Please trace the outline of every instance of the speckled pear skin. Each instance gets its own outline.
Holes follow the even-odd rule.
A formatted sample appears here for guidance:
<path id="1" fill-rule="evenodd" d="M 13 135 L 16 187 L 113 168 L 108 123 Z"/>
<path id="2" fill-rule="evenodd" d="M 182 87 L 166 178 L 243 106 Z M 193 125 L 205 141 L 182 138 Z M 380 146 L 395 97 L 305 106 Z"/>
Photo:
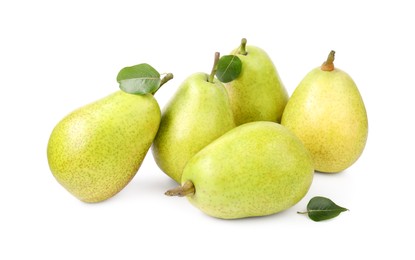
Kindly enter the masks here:
<path id="1" fill-rule="evenodd" d="M 50 169 L 58 182 L 77 198 L 85 202 L 100 202 L 113 196 L 124 188 L 136 174 L 155 136 L 159 126 L 161 114 L 158 104 L 151 94 L 141 95 L 128 94 L 122 91 L 118 91 L 102 99 L 73 111 L 55 126 L 51 134 L 47 149 L 47 155 Z"/>
<path id="2" fill-rule="evenodd" d="M 313 179 L 314 172 L 313 163 L 309 153 L 298 138 L 286 128 L 276 123 L 262 121 L 264 122 L 252 122 L 239 126 L 228 132 L 203 149 L 192 158 L 185 167 L 182 179 L 182 184 L 189 180 L 194 184 L 195 194 L 186 196 L 191 203 L 210 216 L 225 219 L 232 219 L 268 215 L 276 213 L 291 207 L 303 198 L 308 191 Z"/>
<path id="3" fill-rule="evenodd" d="M 231 129 L 235 127 L 235 125 L 227 93 L 222 83 L 215 79 L 213 83 L 208 82 L 208 75 L 204 73 L 195 73 L 191 75 L 180 85 L 178 90 L 170 101 L 163 110 L 160 127 L 152 147 L 153 156 L 157 164 L 161 170 L 177 182 L 180 183 L 183 170 L 187 161 L 208 144 Z"/>
<path id="4" fill-rule="evenodd" d="M 280 122 L 283 111 L 288 99 L 288 95 L 286 90 L 272 61 L 268 55 L 263 49 L 254 46 L 246 45 L 247 55 L 238 54 L 239 48 L 232 51 L 232 55 L 236 55 L 242 60 L 242 68 L 241 73 L 238 78 L 224 85 L 228 91 L 236 125 L 240 125 L 248 122 L 259 121 L 267 121 Z"/>
<path id="5" fill-rule="evenodd" d="M 287 105 L 283 114 L 281 123 L 295 133 L 303 142 L 312 155 L 315 163 L 316 171 L 331 173 L 339 172 L 344 170 L 351 166 L 361 155 L 365 146 L 368 134 L 368 122 L 366 110 L 362 98 L 356 85 L 350 76 L 342 70 L 336 68 L 332 71 L 324 71 L 319 67 L 308 73 L 296 88 Z"/>

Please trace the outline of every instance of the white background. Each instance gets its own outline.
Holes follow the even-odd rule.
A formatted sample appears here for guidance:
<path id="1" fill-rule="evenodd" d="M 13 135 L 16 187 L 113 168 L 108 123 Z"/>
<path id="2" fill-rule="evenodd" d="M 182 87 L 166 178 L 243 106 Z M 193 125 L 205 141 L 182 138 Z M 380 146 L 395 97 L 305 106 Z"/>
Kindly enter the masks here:
<path id="1" fill-rule="evenodd" d="M 414 11 L 412 1 L 283 1 L 203 1 L 16 1 L 0 2 L 0 123 L 0 259 L 296 259 L 414 259 L 413 243 L 414 227 L 414 111 Z M 110 200 L 96 204 L 88 204 L 78 201 L 57 183 L 47 167 L 46 148 L 50 133 L 58 121 L 74 109 L 119 90 L 115 78 L 120 68 L 144 62 L 150 63 L 161 72 L 171 72 L 176 76 L 155 95 L 162 108 L 186 76 L 199 71 L 210 72 L 214 52 L 227 53 L 238 46 L 241 37 L 247 37 L 248 43 L 264 48 L 273 60 L 290 95 L 306 73 L 323 62 L 331 49 L 336 51 L 336 66 L 348 72 L 358 85 L 367 108 L 369 120 L 369 136 L 366 148 L 358 162 L 344 172 L 333 175 L 317 174 L 308 195 L 292 208 L 273 216 L 229 221 L 216 219 L 205 215 L 183 198 L 173 198 L 163 195 L 164 191 L 176 185 L 158 169 L 149 153 L 135 178 L 124 190 Z M 317 195 L 326 196 L 351 210 L 330 221 L 317 223 L 295 212 L 305 209 L 308 200 Z"/>

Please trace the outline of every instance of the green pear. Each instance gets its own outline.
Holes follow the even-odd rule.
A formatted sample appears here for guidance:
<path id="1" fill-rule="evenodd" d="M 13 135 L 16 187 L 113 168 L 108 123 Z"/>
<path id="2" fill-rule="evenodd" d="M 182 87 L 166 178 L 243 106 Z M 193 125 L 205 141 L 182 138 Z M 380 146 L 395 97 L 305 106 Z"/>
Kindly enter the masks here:
<path id="1" fill-rule="evenodd" d="M 178 90 L 163 110 L 160 127 L 152 147 L 153 156 L 157 164 L 161 170 L 177 182 L 180 183 L 182 172 L 188 160 L 204 147 L 231 129 L 235 127 L 234 121 L 227 93 L 222 83 L 212 76 L 215 74 L 209 75 L 205 73 L 195 73 L 190 76 L 180 85 Z"/>
<path id="2" fill-rule="evenodd" d="M 241 46 L 231 52 L 241 59 L 242 65 L 242 69 L 240 74 L 237 78 L 230 82 L 224 85 L 228 91 L 236 125 L 240 125 L 248 122 L 257 121 L 267 121 L 280 122 L 283 111 L 288 99 L 288 95 L 286 90 L 272 61 L 266 52 L 261 48 L 254 46 L 246 46 L 246 39 L 242 39 Z"/>
<path id="3" fill-rule="evenodd" d="M 322 172 L 339 172 L 344 170 L 351 166 L 361 155 L 365 146 L 368 134 L 368 121 L 365 106 L 356 84 L 348 74 L 333 66 L 334 56 L 334 50 L 329 55 L 327 61 L 320 67 L 316 68 L 309 72 L 299 84 L 295 90 L 284 111 L 281 124 L 293 131 L 303 142 L 310 152 L 314 160 L 316 170 Z"/>
<path id="4" fill-rule="evenodd" d="M 175 196 L 185 196 L 198 208 L 207 214 L 218 218 L 229 219 L 269 215 L 282 211 L 292 206 L 302 199 L 308 191 L 313 179 L 314 171 L 312 158 L 302 143 L 291 131 L 277 123 L 264 121 L 248 123 L 234 128 L 207 146 L 194 156 L 187 164 L 182 175 L 181 186 L 166 192 L 166 195 Z"/>
<path id="5" fill-rule="evenodd" d="M 118 91 L 106 97 L 76 110 L 68 115 L 56 125 L 52 132 L 48 143 L 47 154 L 50 169 L 57 181 L 73 195 L 84 202 L 98 202 L 108 199 L 124 188 L 136 174 L 157 132 L 160 123 L 161 113 L 157 102 L 151 94 L 139 95 L 129 94 L 122 91 Z"/>

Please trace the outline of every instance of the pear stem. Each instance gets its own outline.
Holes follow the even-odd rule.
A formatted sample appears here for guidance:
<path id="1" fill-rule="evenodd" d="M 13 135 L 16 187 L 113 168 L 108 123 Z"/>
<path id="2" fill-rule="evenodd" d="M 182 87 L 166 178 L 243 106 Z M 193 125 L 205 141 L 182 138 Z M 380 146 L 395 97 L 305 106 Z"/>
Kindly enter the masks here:
<path id="1" fill-rule="evenodd" d="M 160 86 L 160 87 L 170 80 L 173 79 L 173 75 L 172 73 L 168 73 L 161 79 Z"/>
<path id="2" fill-rule="evenodd" d="M 242 55 L 246 55 L 249 53 L 246 50 L 247 39 L 246 38 L 242 38 L 240 46 L 239 51 L 238 53 Z"/>
<path id="3" fill-rule="evenodd" d="M 153 95 L 156 94 L 156 93 L 161 87 L 162 86 L 170 80 L 173 79 L 173 75 L 172 73 L 168 73 L 161 79 L 160 84 L 160 86 L 152 93 Z"/>
<path id="4" fill-rule="evenodd" d="M 216 73 L 217 69 L 217 65 L 220 57 L 220 53 L 219 52 L 215 52 L 214 62 L 211 73 L 209 77 L 209 82 L 212 83 L 213 83 L 214 77 Z"/>
<path id="5" fill-rule="evenodd" d="M 182 197 L 195 194 L 195 189 L 194 184 L 190 181 L 186 181 L 183 185 L 169 190 L 165 192 L 165 195 L 170 196 L 177 196 Z"/>
<path id="6" fill-rule="evenodd" d="M 327 60 L 322 64 L 321 69 L 321 70 L 326 71 L 333 71 L 334 69 L 334 64 L 333 64 L 335 57 L 335 51 L 332 50 L 329 54 Z"/>

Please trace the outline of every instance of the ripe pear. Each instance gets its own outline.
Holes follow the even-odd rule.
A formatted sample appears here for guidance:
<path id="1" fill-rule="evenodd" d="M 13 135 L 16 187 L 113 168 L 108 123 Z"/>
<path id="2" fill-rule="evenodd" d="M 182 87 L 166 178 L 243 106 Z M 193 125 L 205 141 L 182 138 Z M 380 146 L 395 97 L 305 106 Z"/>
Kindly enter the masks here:
<path id="1" fill-rule="evenodd" d="M 246 39 L 242 39 L 241 46 L 232 51 L 232 54 L 240 58 L 242 65 L 242 69 L 240 74 L 237 78 L 230 82 L 224 85 L 228 91 L 236 125 L 240 125 L 248 122 L 257 121 L 267 121 L 280 122 L 283 111 L 288 99 L 288 95 L 286 90 L 272 61 L 266 52 L 261 48 L 254 46 L 246 46 Z"/>
<path id="2" fill-rule="evenodd" d="M 180 86 L 178 90 L 163 110 L 160 127 L 152 147 L 153 156 L 157 164 L 161 170 L 177 182 L 180 183 L 182 172 L 188 160 L 204 147 L 231 129 L 235 127 L 234 121 L 227 93 L 222 83 L 212 76 L 215 74 L 209 75 L 205 73 L 194 73 L 187 78 Z M 217 55 L 215 63 L 217 62 L 218 56 Z"/>
<path id="3" fill-rule="evenodd" d="M 97 202 L 105 200 L 113 196 L 125 187 L 137 172 L 157 132 L 159 126 L 161 115 L 160 109 L 152 94 L 139 95 L 131 94 L 122 91 L 118 91 L 106 97 L 74 111 L 61 120 L 52 131 L 47 148 L 47 155 L 50 169 L 57 181 L 73 195 L 84 202 Z"/>
<path id="4" fill-rule="evenodd" d="M 368 119 L 364 103 L 356 84 L 346 72 L 334 67 L 333 63 L 335 51 L 331 51 L 326 62 L 320 67 L 316 68 L 309 72 L 299 84 L 295 90 L 284 111 L 281 124 L 293 131 L 303 142 L 310 152 L 314 160 L 316 170 L 322 172 L 327 172 L 331 173 L 343 171 L 349 167 L 359 158 L 363 151 L 365 146 L 368 134 Z"/>
<path id="5" fill-rule="evenodd" d="M 230 219 L 269 215 L 282 211 L 292 206 L 302 199 L 308 191 L 313 179 L 314 171 L 312 158 L 302 143 L 291 131 L 277 123 L 263 121 L 248 123 L 237 127 L 228 132 L 207 146 L 194 156 L 187 164 L 184 170 L 180 187 L 167 191 L 165 195 L 176 196 L 186 196 L 192 204 L 210 216 L 225 219 Z"/>

